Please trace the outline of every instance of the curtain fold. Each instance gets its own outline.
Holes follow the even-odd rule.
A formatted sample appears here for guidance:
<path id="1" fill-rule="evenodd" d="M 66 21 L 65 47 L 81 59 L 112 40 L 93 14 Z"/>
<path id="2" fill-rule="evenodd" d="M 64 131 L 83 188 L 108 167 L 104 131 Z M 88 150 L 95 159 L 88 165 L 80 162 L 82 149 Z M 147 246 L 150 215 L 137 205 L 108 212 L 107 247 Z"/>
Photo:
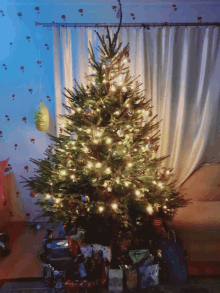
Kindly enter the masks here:
<path id="1" fill-rule="evenodd" d="M 142 84 L 140 89 L 145 91 L 146 100 L 152 99 L 153 115 L 159 114 L 155 122 L 162 120 L 160 127 L 160 147 L 155 157 L 171 155 L 162 164 L 168 168 L 173 168 L 175 184 L 177 188 L 199 167 L 206 157 L 218 156 L 217 146 L 220 146 L 220 140 L 217 134 L 220 94 L 220 34 L 219 27 L 212 27 L 159 27 L 148 30 L 141 28 L 121 28 L 118 37 L 117 44 L 122 43 L 123 49 L 129 42 L 130 46 L 129 57 L 131 61 L 130 66 L 130 77 L 140 76 L 138 80 Z M 108 31 L 104 28 L 54 28 L 54 56 L 56 111 L 56 115 L 64 114 L 65 110 L 61 102 L 67 104 L 67 100 L 62 93 L 65 87 L 72 90 L 75 85 L 74 79 L 86 86 L 85 74 L 92 74 L 92 69 L 88 66 L 89 56 L 88 49 L 90 40 L 97 60 L 101 54 L 96 50 L 100 44 L 99 40 L 95 32 L 96 29 L 101 36 L 106 36 Z M 109 28 L 111 39 L 118 28 Z M 57 135 L 59 135 L 60 122 L 57 118 Z M 210 141 L 215 141 L 215 149 L 210 146 Z M 153 117 L 145 117 L 146 122 Z"/>

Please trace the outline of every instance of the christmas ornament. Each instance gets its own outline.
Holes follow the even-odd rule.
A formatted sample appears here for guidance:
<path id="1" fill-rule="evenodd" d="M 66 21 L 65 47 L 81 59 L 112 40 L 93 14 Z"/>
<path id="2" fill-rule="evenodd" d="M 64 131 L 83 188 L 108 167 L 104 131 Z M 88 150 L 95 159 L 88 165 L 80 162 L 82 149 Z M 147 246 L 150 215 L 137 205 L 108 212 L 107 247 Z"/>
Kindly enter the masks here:
<path id="1" fill-rule="evenodd" d="M 88 153 L 88 154 L 90 157 L 93 156 L 93 152 L 91 151 L 89 152 Z"/>
<path id="2" fill-rule="evenodd" d="M 72 140 L 77 140 L 78 139 L 78 135 L 74 132 L 72 132 L 70 138 Z"/>
<path id="3" fill-rule="evenodd" d="M 30 192 L 30 196 L 34 198 L 37 196 L 37 192 L 34 190 Z"/>
<path id="4" fill-rule="evenodd" d="M 37 109 L 34 113 L 35 125 L 38 131 L 44 132 L 45 131 L 49 128 L 49 112 L 44 103 L 41 100 L 40 104 L 40 108 L 39 112 Z"/>
<path id="5" fill-rule="evenodd" d="M 115 151 L 113 154 L 113 157 L 117 157 L 117 153 Z"/>
<path id="6" fill-rule="evenodd" d="M 146 147 L 150 149 L 154 146 L 152 144 L 148 144 Z"/>
<path id="7" fill-rule="evenodd" d="M 129 110 L 127 112 L 127 116 L 131 118 L 133 115 L 133 111 Z"/>
<path id="8" fill-rule="evenodd" d="M 111 86 L 109 82 L 107 82 L 105 86 L 106 87 L 106 91 L 109 92 L 110 86 Z"/>
<path id="9" fill-rule="evenodd" d="M 106 61 L 105 64 L 107 67 L 109 65 L 109 61 Z"/>
<path id="10" fill-rule="evenodd" d="M 154 148 L 154 151 L 156 154 L 159 148 L 159 146 L 157 144 Z"/>
<path id="11" fill-rule="evenodd" d="M 141 169 L 139 169 L 138 172 L 139 174 L 144 175 L 145 173 L 145 171 Z"/>
<path id="12" fill-rule="evenodd" d="M 82 196 L 82 200 L 84 203 L 88 203 L 90 200 L 89 196 L 85 195 L 87 196 Z"/>
<path id="13" fill-rule="evenodd" d="M 149 109 L 148 112 L 148 117 L 151 117 L 152 115 L 153 114 L 151 109 Z"/>
<path id="14" fill-rule="evenodd" d="M 71 114 L 75 114 L 75 110 L 71 109 L 70 108 L 68 112 Z"/>
<path id="15" fill-rule="evenodd" d="M 86 114 L 89 118 L 90 117 L 93 115 L 93 111 L 89 108 L 87 109 L 86 110 Z"/>
<path id="16" fill-rule="evenodd" d="M 123 137 L 124 135 L 124 131 L 120 129 L 120 130 L 117 131 L 117 135 L 120 137 Z"/>

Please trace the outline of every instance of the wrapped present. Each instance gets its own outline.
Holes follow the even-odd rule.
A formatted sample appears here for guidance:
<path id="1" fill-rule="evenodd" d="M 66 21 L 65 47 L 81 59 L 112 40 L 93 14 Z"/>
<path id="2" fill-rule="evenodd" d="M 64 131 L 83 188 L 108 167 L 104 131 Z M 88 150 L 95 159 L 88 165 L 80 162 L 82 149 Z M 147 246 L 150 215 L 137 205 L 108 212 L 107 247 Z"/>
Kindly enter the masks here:
<path id="1" fill-rule="evenodd" d="M 92 281 L 87 281 L 83 280 L 85 281 L 71 280 L 67 280 L 65 284 L 65 291 L 67 292 L 76 293 L 80 288 L 87 289 L 88 293 L 90 291 L 96 287 L 96 283 Z"/>
<path id="2" fill-rule="evenodd" d="M 151 259 L 151 255 L 149 251 L 149 249 L 144 249 L 142 250 L 130 250 L 129 252 L 129 256 L 133 262 L 133 264 L 136 264 L 142 261 L 149 260 Z"/>
<path id="3" fill-rule="evenodd" d="M 128 290 L 129 288 L 129 290 L 137 288 L 138 280 L 138 274 L 136 269 L 134 269 L 130 266 L 125 272 L 126 272 L 126 286 Z"/>
<path id="4" fill-rule="evenodd" d="M 143 263 L 138 269 L 139 276 L 139 280 L 140 288 L 142 289 L 146 288 L 150 286 L 157 285 L 159 284 L 159 265 L 157 264 L 149 265 L 149 263 Z"/>
<path id="5" fill-rule="evenodd" d="M 57 289 L 64 289 L 65 287 L 65 283 L 66 275 L 65 271 L 59 271 L 55 270 L 53 274 L 54 288 Z"/>
<path id="6" fill-rule="evenodd" d="M 66 239 L 62 240 L 53 240 L 51 243 L 50 258 L 55 259 L 55 258 L 68 257 L 69 255 L 69 247 L 68 240 Z"/>
<path id="7" fill-rule="evenodd" d="M 75 256 L 73 257 L 77 257 L 78 255 L 78 251 L 79 247 L 76 241 L 76 240 L 73 239 L 73 237 L 69 235 L 68 238 L 69 251 L 70 255 Z"/>
<path id="8" fill-rule="evenodd" d="M 112 255 L 111 248 L 107 246 L 103 246 L 99 244 L 89 244 L 91 245 L 83 246 L 81 244 L 80 249 L 84 257 L 91 257 L 93 251 L 99 255 L 99 257 L 104 259 L 105 260 L 107 259 L 110 263 L 111 261 Z"/>
<path id="9" fill-rule="evenodd" d="M 114 292 L 122 292 L 123 290 L 123 270 L 121 269 L 109 269 L 108 276 L 108 290 Z"/>

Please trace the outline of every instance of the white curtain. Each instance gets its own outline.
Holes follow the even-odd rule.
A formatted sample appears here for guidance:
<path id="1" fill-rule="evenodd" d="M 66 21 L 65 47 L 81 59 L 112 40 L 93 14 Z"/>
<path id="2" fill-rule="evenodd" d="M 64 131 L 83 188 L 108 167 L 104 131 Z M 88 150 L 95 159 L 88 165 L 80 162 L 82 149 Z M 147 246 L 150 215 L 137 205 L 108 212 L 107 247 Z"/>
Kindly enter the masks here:
<path id="1" fill-rule="evenodd" d="M 216 142 L 217 132 L 217 119 L 219 111 L 220 91 L 220 27 L 210 27 L 166 27 L 146 29 L 140 28 L 121 28 L 118 38 L 118 43 L 122 42 L 122 48 L 130 43 L 130 73 L 132 77 L 140 75 L 138 81 L 142 83 L 141 89 L 145 91 L 146 100 L 152 99 L 153 115 L 159 114 L 155 122 L 162 120 L 160 127 L 160 147 L 156 155 L 158 157 L 170 155 L 162 164 L 168 168 L 173 168 L 174 176 L 171 180 L 176 180 L 176 187 L 180 187 L 183 182 L 202 164 L 208 149 L 211 154 L 210 143 Z M 75 85 L 74 78 L 81 84 L 86 85 L 85 73 L 92 74 L 91 69 L 88 65 L 89 55 L 88 50 L 90 41 L 98 60 L 99 53 L 96 49 L 100 43 L 94 28 L 54 28 L 54 60 L 56 107 L 56 115 L 66 113 L 62 103 L 68 104 L 63 93 L 65 87 L 72 90 Z M 107 32 L 105 28 L 96 28 L 100 35 L 106 36 Z M 118 28 L 109 28 L 112 37 Z M 59 128 L 57 119 L 57 135 L 59 135 Z"/>

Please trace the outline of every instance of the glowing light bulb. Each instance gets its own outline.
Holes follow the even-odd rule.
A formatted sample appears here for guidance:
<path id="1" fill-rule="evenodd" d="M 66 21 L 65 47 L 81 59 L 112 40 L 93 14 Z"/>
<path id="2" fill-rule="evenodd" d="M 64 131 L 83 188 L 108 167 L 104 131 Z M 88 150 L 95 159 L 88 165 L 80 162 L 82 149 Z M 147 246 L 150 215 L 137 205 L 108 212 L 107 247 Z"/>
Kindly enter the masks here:
<path id="1" fill-rule="evenodd" d="M 99 207 L 99 211 L 101 212 L 105 209 L 103 207 Z"/>
<path id="2" fill-rule="evenodd" d="M 64 171 L 63 169 L 60 173 L 61 175 L 65 175 L 66 173 L 65 169 Z"/>
<path id="3" fill-rule="evenodd" d="M 121 85 L 124 83 L 121 81 L 119 81 L 118 84 Z"/>
<path id="4" fill-rule="evenodd" d="M 115 115 L 119 115 L 120 113 L 121 112 L 117 111 L 116 110 Z"/>
<path id="5" fill-rule="evenodd" d="M 123 153 L 126 153 L 125 149 L 124 151 L 123 149 Z"/>
<path id="6" fill-rule="evenodd" d="M 114 75 L 114 73 L 109 74 L 113 77 Z"/>
<path id="7" fill-rule="evenodd" d="M 137 150 L 135 147 L 134 151 L 136 152 Z"/>
<path id="8" fill-rule="evenodd" d="M 153 209 L 152 206 L 148 206 L 147 209 L 148 213 L 151 214 L 153 213 Z"/>
<path id="9" fill-rule="evenodd" d="M 119 179 L 117 177 L 116 182 L 118 185 L 119 183 Z"/>
<path id="10" fill-rule="evenodd" d="M 170 173 L 169 170 L 165 173 L 169 174 Z"/>
<path id="11" fill-rule="evenodd" d="M 167 197 L 166 200 L 167 201 L 168 201 Z"/>
<path id="12" fill-rule="evenodd" d="M 128 163 L 128 167 L 131 167 L 133 165 L 130 163 Z"/>
<path id="13" fill-rule="evenodd" d="M 113 85 L 111 88 L 112 91 L 115 91 L 116 89 Z"/>
<path id="14" fill-rule="evenodd" d="M 107 173 L 111 173 L 111 169 L 109 168 L 107 168 L 106 171 Z"/>
<path id="15" fill-rule="evenodd" d="M 101 166 L 101 163 L 97 163 L 96 166 L 98 168 L 102 167 Z"/>
<path id="16" fill-rule="evenodd" d="M 119 142 L 119 146 L 120 145 L 123 143 Z"/>
<path id="17" fill-rule="evenodd" d="M 91 129 L 87 129 L 87 132 L 90 133 L 91 133 Z"/>
<path id="18" fill-rule="evenodd" d="M 128 91 L 127 90 L 126 87 L 123 87 L 122 90 L 124 92 Z"/>
<path id="19" fill-rule="evenodd" d="M 92 164 L 90 162 L 87 166 L 89 167 L 87 168 L 91 168 L 92 166 Z"/>
<path id="20" fill-rule="evenodd" d="M 73 141 L 70 143 L 73 145 L 76 143 Z"/>
<path id="21" fill-rule="evenodd" d="M 128 186 L 130 184 L 127 182 L 126 181 L 125 186 Z"/>
<path id="22" fill-rule="evenodd" d="M 55 202 L 58 203 L 60 202 L 60 199 L 55 199 Z"/>
<path id="23" fill-rule="evenodd" d="M 128 128 L 129 128 L 129 125 L 125 126 Z"/>
<path id="24" fill-rule="evenodd" d="M 142 147 L 142 150 L 146 149 L 144 148 L 146 147 Z"/>
<path id="25" fill-rule="evenodd" d="M 104 186 L 106 187 L 107 186 L 107 182 L 104 182 Z"/>
<path id="26" fill-rule="evenodd" d="M 115 202 L 113 205 L 112 203 L 112 208 L 115 209 L 117 209 L 118 206 Z"/>
<path id="27" fill-rule="evenodd" d="M 165 209 L 168 207 L 166 205 L 162 207 Z"/>
<path id="28" fill-rule="evenodd" d="M 105 69 L 107 67 L 104 65 L 102 65 L 102 68 Z"/>
<path id="29" fill-rule="evenodd" d="M 70 178 L 73 179 L 76 177 L 73 175 L 71 175 Z"/>
<path id="30" fill-rule="evenodd" d="M 154 182 L 152 183 L 156 185 L 156 181 L 152 181 Z"/>
<path id="31" fill-rule="evenodd" d="M 109 137 L 106 141 L 108 144 L 111 143 L 111 139 Z"/>
<path id="32" fill-rule="evenodd" d="M 103 83 L 106 83 L 106 80 L 104 78 Z"/>
<path id="33" fill-rule="evenodd" d="M 77 111 L 80 112 L 81 110 L 81 108 L 77 108 Z"/>
<path id="34" fill-rule="evenodd" d="M 50 183 L 50 185 L 53 185 L 53 183 Z"/>
<path id="35" fill-rule="evenodd" d="M 124 59 L 123 62 L 126 63 L 127 63 L 127 59 Z"/>
<path id="36" fill-rule="evenodd" d="M 47 199 L 51 198 L 51 197 L 48 193 L 46 196 Z"/>
<path id="37" fill-rule="evenodd" d="M 85 147 L 84 150 L 86 152 L 88 152 L 88 148 Z"/>
<path id="38" fill-rule="evenodd" d="M 61 124 L 62 128 L 66 127 L 65 126 L 65 124 Z"/>
<path id="39" fill-rule="evenodd" d="M 99 142 L 96 140 L 94 140 L 94 143 L 97 144 Z"/>
<path id="40" fill-rule="evenodd" d="M 137 190 L 135 193 L 137 193 L 135 194 L 139 196 L 140 195 L 140 191 Z"/>
<path id="41" fill-rule="evenodd" d="M 162 188 L 162 184 L 160 183 L 157 185 Z"/>
<path id="42" fill-rule="evenodd" d="M 135 87 L 135 85 L 132 85 L 131 88 L 134 89 Z"/>

